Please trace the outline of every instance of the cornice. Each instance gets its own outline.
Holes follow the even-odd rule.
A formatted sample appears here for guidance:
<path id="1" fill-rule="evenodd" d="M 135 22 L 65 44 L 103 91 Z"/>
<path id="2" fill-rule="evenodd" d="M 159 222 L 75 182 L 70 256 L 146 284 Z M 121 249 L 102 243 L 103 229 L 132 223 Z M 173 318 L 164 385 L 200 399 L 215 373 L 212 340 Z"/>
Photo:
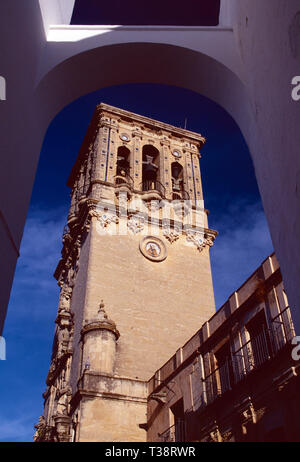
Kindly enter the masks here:
<path id="1" fill-rule="evenodd" d="M 194 132 L 184 129 L 144 116 L 125 110 L 111 106 L 105 103 L 100 103 L 97 107 L 98 113 L 105 111 L 123 118 L 127 118 L 144 124 L 155 128 L 164 130 L 173 134 L 180 135 L 180 137 L 185 137 L 186 139 L 195 141 L 199 142 L 203 145 L 207 139 L 199 133 Z"/>

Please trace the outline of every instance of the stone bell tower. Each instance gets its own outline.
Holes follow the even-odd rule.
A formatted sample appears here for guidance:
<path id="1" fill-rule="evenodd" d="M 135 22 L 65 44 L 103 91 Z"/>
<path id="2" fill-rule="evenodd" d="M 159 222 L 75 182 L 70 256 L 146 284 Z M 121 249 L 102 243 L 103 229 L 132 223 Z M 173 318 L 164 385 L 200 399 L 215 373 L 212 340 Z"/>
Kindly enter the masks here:
<path id="1" fill-rule="evenodd" d="M 199 164 L 200 150 L 206 140 L 201 135 L 101 103 L 96 109 L 68 182 L 71 189 L 71 204 L 68 217 L 68 224 L 64 231 L 62 257 L 56 269 L 55 276 L 61 289 L 51 365 L 47 380 L 44 413 L 36 427 L 35 441 L 145 441 L 147 381 L 160 366 L 185 343 L 215 311 L 209 252 L 217 233 L 208 228 L 206 211 L 204 207 Z"/>

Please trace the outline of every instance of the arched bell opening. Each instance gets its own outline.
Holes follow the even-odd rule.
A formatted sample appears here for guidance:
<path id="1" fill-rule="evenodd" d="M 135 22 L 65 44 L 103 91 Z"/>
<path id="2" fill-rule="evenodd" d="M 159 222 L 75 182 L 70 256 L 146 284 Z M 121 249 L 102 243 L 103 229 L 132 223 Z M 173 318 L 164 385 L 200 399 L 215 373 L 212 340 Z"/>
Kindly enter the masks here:
<path id="1" fill-rule="evenodd" d="M 171 166 L 172 182 L 172 199 L 175 200 L 181 200 L 186 199 L 188 198 L 184 196 L 188 193 L 185 193 L 184 188 L 184 180 L 183 169 L 182 165 L 177 162 L 173 162 Z"/>
<path id="2" fill-rule="evenodd" d="M 127 183 L 131 184 L 132 182 L 130 175 L 130 151 L 127 147 L 123 146 L 118 147 L 117 156 L 116 173 L 115 180 L 115 184 L 122 184 Z"/>
<path id="3" fill-rule="evenodd" d="M 163 191 L 163 187 L 159 180 L 159 150 L 152 145 L 144 145 L 142 152 L 142 162 L 143 166 L 142 171 L 142 191 L 157 191 L 164 195 Z"/>

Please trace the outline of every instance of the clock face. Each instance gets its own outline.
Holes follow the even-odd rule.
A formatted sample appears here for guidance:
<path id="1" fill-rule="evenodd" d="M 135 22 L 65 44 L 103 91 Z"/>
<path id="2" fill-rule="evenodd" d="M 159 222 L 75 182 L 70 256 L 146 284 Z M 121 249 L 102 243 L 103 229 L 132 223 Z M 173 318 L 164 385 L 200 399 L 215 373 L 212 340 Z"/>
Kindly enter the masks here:
<path id="1" fill-rule="evenodd" d="M 140 245 L 139 245 L 141 253 L 148 259 L 156 262 L 160 262 L 164 260 L 167 256 L 167 250 L 165 245 L 162 240 L 154 236 L 147 236 L 141 240 Z"/>
<path id="2" fill-rule="evenodd" d="M 121 134 L 120 139 L 121 137 L 121 140 L 125 141 L 129 141 L 129 136 L 125 134 Z"/>

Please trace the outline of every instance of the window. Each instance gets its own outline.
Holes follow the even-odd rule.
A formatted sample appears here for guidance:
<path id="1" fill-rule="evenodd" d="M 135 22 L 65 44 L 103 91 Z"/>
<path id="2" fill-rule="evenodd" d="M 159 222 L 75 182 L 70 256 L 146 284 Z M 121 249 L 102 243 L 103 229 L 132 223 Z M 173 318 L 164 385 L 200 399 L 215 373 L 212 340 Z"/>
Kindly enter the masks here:
<path id="1" fill-rule="evenodd" d="M 171 408 L 171 412 L 173 423 L 174 421 L 173 430 L 173 441 L 178 442 L 184 442 L 185 440 L 185 429 L 184 412 L 184 408 L 183 399 L 181 399 L 175 403 Z"/>
<path id="2" fill-rule="evenodd" d="M 234 378 L 231 358 L 231 354 L 230 343 L 226 342 L 219 350 L 215 352 L 216 363 L 219 373 L 220 392 L 222 394 L 231 388 L 231 386 L 234 382 Z"/>
<path id="3" fill-rule="evenodd" d="M 249 347 L 251 348 L 252 363 L 253 367 L 258 367 L 266 361 L 270 356 L 271 349 L 269 337 L 267 327 L 267 323 L 264 310 L 262 310 L 257 314 L 246 324 L 246 328 L 249 333 L 250 337 L 250 343 Z"/>
<path id="4" fill-rule="evenodd" d="M 235 375 L 235 381 L 237 382 L 243 379 L 244 376 L 254 369 L 259 367 L 271 357 L 271 344 L 264 310 L 262 310 L 257 314 L 245 325 L 242 346 L 236 350 L 233 356 L 233 360 Z"/>
<path id="5" fill-rule="evenodd" d="M 209 403 L 214 401 L 217 397 L 222 395 L 231 389 L 234 382 L 234 375 L 231 358 L 231 354 L 230 345 L 229 341 L 228 341 L 220 347 L 210 358 L 211 368 L 211 372 L 206 374 L 205 382 L 206 402 Z"/>

